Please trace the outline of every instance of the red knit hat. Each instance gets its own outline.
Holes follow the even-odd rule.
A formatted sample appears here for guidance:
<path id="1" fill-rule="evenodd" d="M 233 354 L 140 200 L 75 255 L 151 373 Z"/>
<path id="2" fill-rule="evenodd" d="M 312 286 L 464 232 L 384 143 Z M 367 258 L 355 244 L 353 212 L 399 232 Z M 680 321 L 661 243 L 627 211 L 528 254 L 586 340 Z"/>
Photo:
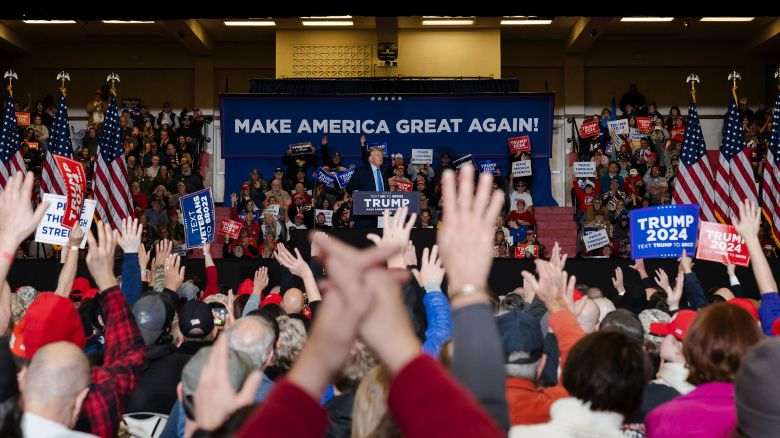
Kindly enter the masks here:
<path id="1" fill-rule="evenodd" d="M 74 279 L 71 292 L 71 296 L 74 297 L 83 298 L 84 293 L 91 287 L 90 283 L 88 279 L 83 277 L 78 277 Z"/>
<path id="2" fill-rule="evenodd" d="M 248 295 L 252 294 L 254 286 L 254 285 L 253 281 L 249 279 L 245 279 L 239 286 L 238 291 L 238 296 L 244 295 Z"/>
<path id="3" fill-rule="evenodd" d="M 100 291 L 96 288 L 88 288 L 82 295 L 82 301 L 84 301 L 88 299 L 92 299 L 96 297 Z"/>
<path id="4" fill-rule="evenodd" d="M 11 345 L 13 353 L 25 359 L 32 359 L 37 350 L 46 345 L 54 342 L 63 341 L 72 342 L 80 348 L 84 348 L 84 331 L 80 318 L 71 301 L 67 298 L 51 293 L 44 293 L 39 296 L 30 306 L 20 324 L 14 331 L 14 338 Z"/>
<path id="5" fill-rule="evenodd" d="M 264 298 L 260 304 L 260 308 L 261 308 L 269 304 L 274 304 L 281 305 L 282 301 L 282 299 L 281 295 L 277 294 L 270 294 L 265 298 Z"/>

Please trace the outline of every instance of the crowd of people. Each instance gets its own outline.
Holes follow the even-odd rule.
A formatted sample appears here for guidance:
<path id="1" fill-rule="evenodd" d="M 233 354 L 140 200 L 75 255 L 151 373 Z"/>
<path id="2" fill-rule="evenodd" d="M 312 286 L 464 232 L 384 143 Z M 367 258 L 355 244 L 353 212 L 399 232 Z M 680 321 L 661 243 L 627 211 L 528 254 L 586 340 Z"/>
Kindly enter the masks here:
<path id="1" fill-rule="evenodd" d="M 418 219 L 404 208 L 384 216 L 384 233 L 371 238 L 375 244 L 361 251 L 323 233 L 313 233 L 310 261 L 289 245 L 279 241 L 273 253 L 280 273 L 273 277 L 264 267 L 242 282 L 237 292 L 225 291 L 207 245 L 204 249 L 205 284 L 200 284 L 182 266 L 168 239 L 147 251 L 143 243 L 143 224 L 128 218 L 117 231 L 99 222 L 88 234 L 87 266 L 92 279 L 75 278 L 81 229 L 74 228 L 55 292 L 38 291 L 33 285 L 8 285 L 14 250 L 35 228 L 47 206 L 32 208 L 33 174 L 12 176 L 0 198 L 0 208 L 17 214 L 0 216 L 0 328 L 6 336 L 0 346 L 0 436 L 115 436 L 125 434 L 147 416 L 162 421 L 155 436 L 176 437 L 246 436 L 345 437 L 434 436 L 476 437 L 585 437 L 772 436 L 779 427 L 780 409 L 772 375 L 780 353 L 780 295 L 759 239 L 761 211 L 747 200 L 732 220 L 749 251 L 761 301 L 751 300 L 729 265 L 730 284 L 705 294 L 687 256 L 683 255 L 675 273 L 649 269 L 640 259 L 626 272 L 617 268 L 610 291 L 582 287 L 565 271 L 567 258 L 555 244 L 548 260 L 535 259 L 535 272 L 522 272 L 524 286 L 498 298 L 486 287 L 493 261 L 495 221 L 506 203 L 503 190 L 493 188 L 494 177 L 482 173 L 476 184 L 473 166 L 441 174 L 442 220 L 437 230 L 437 245 L 424 250 L 419 261 L 409 236 Z M 121 274 L 114 274 L 117 246 L 121 248 Z"/>
<path id="2" fill-rule="evenodd" d="M 686 124 L 686 115 L 682 114 L 678 106 L 671 106 L 668 115 L 664 116 L 655 102 L 647 102 L 634 84 L 620 101 L 620 114 L 612 114 L 614 109 L 605 108 L 589 120 L 599 122 L 600 132 L 598 137 L 579 140 L 579 160 L 596 162 L 596 178 L 575 178 L 572 185 L 572 202 L 576 207 L 580 236 L 605 229 L 610 239 L 610 245 L 588 252 L 582 245 L 581 255 L 631 258 L 628 213 L 631 209 L 672 204 L 679 160 Z M 747 98 L 743 97 L 739 99 L 740 121 L 754 171 L 756 181 L 761 182 L 763 177 L 762 171 L 772 127 L 772 110 L 761 101 L 755 111 L 749 108 Z M 768 224 L 763 224 L 760 229 L 760 239 L 767 257 L 776 257 L 776 246 L 769 231 Z M 627 119 L 630 132 L 613 136 L 607 122 L 616 119 Z M 649 117 L 652 123 L 651 132 L 640 132 L 636 117 Z"/>
<path id="3" fill-rule="evenodd" d="M 124 148 L 129 185 L 135 217 L 143 222 L 143 240 L 148 251 L 161 240 L 170 239 L 180 246 L 184 241 L 184 232 L 178 199 L 183 195 L 203 189 L 204 183 L 200 168 L 200 155 L 204 138 L 203 127 L 207 120 L 199 110 L 184 109 L 178 114 L 173 112 L 170 103 L 165 102 L 157 115 L 150 113 L 146 105 L 140 105 L 137 111 L 129 109 L 122 110 L 119 120 L 121 138 Z M 34 206 L 42 202 L 40 180 L 50 137 L 56 110 L 54 98 L 48 94 L 45 99 L 24 105 L 17 104 L 18 110 L 30 113 L 31 125 L 19 127 L 22 140 L 22 153 L 27 169 L 35 173 L 34 193 L 32 199 Z M 108 108 L 108 87 L 95 90 L 94 99 L 87 103 L 88 125 L 82 141 L 72 143 L 74 159 L 82 163 L 88 181 L 87 196 L 91 193 L 91 182 L 95 169 L 99 138 Z M 18 249 L 16 257 L 39 259 L 56 258 L 61 248 L 27 239 Z"/>

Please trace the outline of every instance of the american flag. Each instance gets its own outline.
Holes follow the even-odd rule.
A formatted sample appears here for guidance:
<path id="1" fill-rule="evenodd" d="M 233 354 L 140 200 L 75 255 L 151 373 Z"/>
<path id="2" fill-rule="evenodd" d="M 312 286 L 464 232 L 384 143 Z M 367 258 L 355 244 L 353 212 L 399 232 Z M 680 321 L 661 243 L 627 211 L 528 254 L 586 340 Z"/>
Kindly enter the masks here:
<path id="1" fill-rule="evenodd" d="M 757 193 L 751 165 L 745 149 L 746 145 L 740 123 L 740 117 L 736 102 L 736 95 L 732 93 L 728 111 L 726 115 L 722 132 L 722 142 L 718 166 L 715 178 L 714 203 L 716 218 L 722 223 L 730 224 L 732 216 L 738 215 L 738 203 L 747 198 L 757 205 Z"/>
<path id="2" fill-rule="evenodd" d="M 72 158 L 72 149 L 69 129 L 68 116 L 68 112 L 64 93 L 59 97 L 57 110 L 53 124 L 46 158 L 42 168 L 41 188 L 43 192 L 61 195 L 66 194 L 65 189 L 65 184 L 62 176 L 57 167 L 53 154 L 61 155 L 65 157 Z"/>
<path id="3" fill-rule="evenodd" d="M 771 225 L 773 238 L 776 243 L 780 245 L 780 137 L 780 90 L 773 109 L 772 128 L 764 169 L 763 177 L 762 196 L 763 203 L 762 210 L 764 216 Z"/>
<path id="4" fill-rule="evenodd" d="M 26 167 L 21 152 L 21 142 L 18 128 L 18 124 L 12 96 L 9 93 L 4 115 L 2 130 L 0 132 L 0 187 L 4 188 L 9 177 L 17 172 L 26 172 Z"/>
<path id="5" fill-rule="evenodd" d="M 127 171 L 124 156 L 124 151 L 120 136 L 119 117 L 116 104 L 116 97 L 112 95 L 99 140 L 93 186 L 95 199 L 97 203 L 96 210 L 100 219 L 104 222 L 110 223 L 113 228 L 118 228 L 122 219 L 132 215 L 131 196 L 128 184 Z"/>
<path id="6" fill-rule="evenodd" d="M 713 190 L 711 165 L 707 156 L 705 142 L 703 136 L 695 102 L 692 98 L 688 110 L 688 123 L 685 130 L 678 167 L 678 172 L 673 197 L 675 204 L 700 204 L 700 219 L 716 223 L 713 204 Z"/>

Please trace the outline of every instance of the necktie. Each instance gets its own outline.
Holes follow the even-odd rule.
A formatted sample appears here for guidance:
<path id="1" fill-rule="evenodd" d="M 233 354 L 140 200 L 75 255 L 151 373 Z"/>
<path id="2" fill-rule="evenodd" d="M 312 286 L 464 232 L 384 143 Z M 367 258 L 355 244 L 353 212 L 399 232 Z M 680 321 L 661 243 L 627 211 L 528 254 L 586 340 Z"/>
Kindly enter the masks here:
<path id="1" fill-rule="evenodd" d="M 376 182 L 377 190 L 380 191 L 384 191 L 382 176 L 379 168 L 377 168 L 375 172 L 376 178 Z"/>

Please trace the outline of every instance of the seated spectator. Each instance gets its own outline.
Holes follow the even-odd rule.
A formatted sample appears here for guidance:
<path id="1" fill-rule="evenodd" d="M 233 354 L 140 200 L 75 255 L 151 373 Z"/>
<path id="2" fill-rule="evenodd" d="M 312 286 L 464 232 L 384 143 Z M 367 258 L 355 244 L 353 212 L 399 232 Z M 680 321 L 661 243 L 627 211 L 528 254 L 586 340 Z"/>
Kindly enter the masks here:
<path id="1" fill-rule="evenodd" d="M 326 218 L 324 213 L 320 212 L 316 215 L 315 219 L 315 223 L 314 227 L 317 229 L 327 230 L 332 228 L 331 226 L 327 225 L 326 224 Z"/>
<path id="2" fill-rule="evenodd" d="M 600 214 L 606 218 L 609 213 L 607 208 L 602 201 L 601 198 L 594 198 L 591 206 L 587 208 L 582 220 L 581 224 L 585 224 L 594 220 L 596 215 Z"/>
<path id="3" fill-rule="evenodd" d="M 603 188 L 611 188 L 611 181 L 617 181 L 619 188 L 623 186 L 624 181 L 622 176 L 620 176 L 620 166 L 617 161 L 613 161 L 609 163 L 607 171 L 605 175 L 600 178 L 600 186 Z"/>
<path id="4" fill-rule="evenodd" d="M 417 228 L 434 228 L 432 215 L 430 210 L 426 208 L 427 209 L 421 209 L 420 215 L 418 221 Z"/>
<path id="5" fill-rule="evenodd" d="M 82 141 L 82 147 L 87 148 L 90 156 L 96 156 L 97 154 L 99 139 L 96 128 L 94 126 L 90 126 L 87 131 L 87 132 Z"/>
<path id="6" fill-rule="evenodd" d="M 313 211 L 310 203 L 306 203 L 306 199 L 305 194 L 295 193 L 293 196 L 293 204 L 288 208 L 287 213 L 287 217 L 291 218 L 295 218 L 299 214 L 303 216 L 305 223 L 312 223 L 313 219 Z M 311 197 L 308 198 L 311 200 Z"/>
<path id="7" fill-rule="evenodd" d="M 592 206 L 594 201 L 598 197 L 600 190 L 600 183 L 597 181 L 594 182 L 589 180 L 575 178 L 573 182 L 573 186 L 577 200 L 578 212 L 580 218 L 587 212 L 588 208 Z"/>
<path id="8" fill-rule="evenodd" d="M 750 349 L 762 339 L 762 334 L 754 318 L 744 309 L 730 303 L 717 303 L 708 306 L 698 314 L 689 328 L 683 342 L 683 353 L 689 372 L 687 381 L 696 387 L 696 389 L 667 403 L 660 406 L 649 413 L 646 420 L 648 438 L 689 433 L 692 429 L 706 436 L 728 436 L 736 427 L 736 411 L 734 401 L 734 382 L 741 360 Z M 688 415 L 695 411 L 695 416 Z"/>
<path id="9" fill-rule="evenodd" d="M 404 176 L 405 169 L 402 164 L 394 167 L 393 171 L 393 175 L 388 179 L 389 187 L 389 191 L 398 191 L 398 182 L 411 183 L 409 179 Z"/>
<path id="10" fill-rule="evenodd" d="M 157 175 L 159 171 L 160 167 L 160 157 L 156 155 L 152 155 L 150 165 L 146 168 L 145 172 L 147 177 L 154 179 Z"/>
<path id="11" fill-rule="evenodd" d="M 307 229 L 305 222 L 305 218 L 303 214 L 299 213 L 293 216 L 293 221 L 291 225 L 287 225 L 288 231 L 288 235 L 292 235 L 292 230 L 303 230 Z"/>
<path id="12" fill-rule="evenodd" d="M 293 192 L 291 194 L 292 196 L 297 195 L 304 197 L 304 205 L 312 205 L 313 199 L 311 195 L 307 193 L 305 183 L 299 182 L 295 184 Z"/>
<path id="13" fill-rule="evenodd" d="M 513 186 L 514 191 L 510 194 L 509 199 L 509 206 L 510 211 L 517 210 L 517 199 L 524 199 L 524 204 L 529 211 L 533 211 L 533 200 L 531 196 L 527 191 L 528 185 L 524 181 L 519 181 Z"/>
<path id="14" fill-rule="evenodd" d="M 607 221 L 605 213 L 601 210 L 595 210 L 594 213 L 593 219 L 589 221 L 583 222 L 583 229 L 586 233 L 589 231 L 594 231 L 603 230 L 607 231 L 607 235 L 612 238 L 612 228 L 611 223 Z"/>
<path id="15" fill-rule="evenodd" d="M 625 179 L 624 184 L 624 190 L 627 196 L 631 196 L 635 191 L 637 181 L 643 181 L 642 177 L 639 175 L 639 171 L 636 169 L 630 169 L 629 176 Z"/>
<path id="16" fill-rule="evenodd" d="M 187 193 L 192 193 L 204 189 L 203 181 L 198 173 L 193 173 L 190 161 L 186 159 L 181 159 L 180 175 L 172 179 L 177 183 L 180 182 L 184 182 L 186 187 Z"/>
<path id="17" fill-rule="evenodd" d="M 151 195 L 151 199 L 157 199 L 161 200 L 162 204 L 162 210 L 166 210 L 170 209 L 174 207 L 169 201 L 167 189 L 163 184 L 157 186 Z"/>
<path id="18" fill-rule="evenodd" d="M 237 239 L 229 239 L 228 246 L 228 250 L 233 257 L 238 258 L 256 259 L 259 255 L 259 252 L 257 242 L 251 239 L 246 228 L 242 228 Z"/>
<path id="19" fill-rule="evenodd" d="M 184 227 L 180 220 L 180 212 L 175 210 L 168 212 L 169 219 L 169 223 L 167 227 L 170 236 L 170 240 L 174 242 L 174 245 L 184 243 L 185 239 L 184 232 Z"/>
<path id="20" fill-rule="evenodd" d="M 175 144 L 170 143 L 165 146 L 165 153 L 163 163 L 164 167 L 165 166 L 173 172 L 176 173 L 180 165 L 180 156 L 176 149 Z"/>
<path id="21" fill-rule="evenodd" d="M 598 177 L 602 177 L 608 174 L 608 169 L 610 162 L 609 157 L 605 155 L 602 149 L 599 147 L 594 150 L 594 155 L 591 159 L 591 161 L 596 163 L 596 174 Z"/>
<path id="22" fill-rule="evenodd" d="M 526 208 L 524 199 L 518 198 L 516 202 L 516 208 L 508 215 L 507 220 L 514 220 L 518 222 L 518 224 L 526 225 L 530 227 L 535 227 L 536 224 L 533 213 Z"/>
<path id="23" fill-rule="evenodd" d="M 147 219 L 149 224 L 157 230 L 161 227 L 168 225 L 169 221 L 168 217 L 164 211 L 162 211 L 162 200 L 158 198 L 153 198 L 150 209 L 147 209 L 144 215 Z"/>
<path id="24" fill-rule="evenodd" d="M 171 194 L 169 197 L 169 202 L 173 208 L 178 210 L 180 207 L 180 203 L 179 201 L 181 197 L 187 194 L 186 187 L 185 183 L 180 181 L 176 185 L 176 193 Z"/>
<path id="25" fill-rule="evenodd" d="M 257 168 L 253 168 L 250 173 L 249 184 L 249 195 L 252 199 L 256 205 L 262 205 L 265 200 L 265 192 L 268 190 L 266 182 L 262 177 L 261 173 Z"/>
<path id="26" fill-rule="evenodd" d="M 507 224 L 509 232 L 508 236 L 510 236 L 514 245 L 526 242 L 526 235 L 531 227 L 525 224 L 521 224 L 515 219 L 508 219 Z"/>
<path id="27" fill-rule="evenodd" d="M 269 212 L 263 212 L 263 221 L 261 225 L 261 235 L 266 236 L 269 234 L 273 235 L 275 242 L 284 241 L 287 239 L 283 240 L 284 228 L 275 216 Z"/>
<path id="28" fill-rule="evenodd" d="M 137 181 L 133 181 L 130 186 L 131 190 L 131 194 L 133 202 L 133 206 L 141 208 L 145 210 L 149 209 L 150 205 L 146 193 L 142 192 L 140 183 Z"/>
<path id="29" fill-rule="evenodd" d="M 193 145 L 187 141 L 186 137 L 182 136 L 178 136 L 176 145 L 175 150 L 177 154 L 180 159 L 185 158 L 192 163 L 198 163 L 197 157 L 193 153 Z"/>
<path id="30" fill-rule="evenodd" d="M 273 197 L 279 202 L 280 208 L 285 209 L 290 205 L 292 201 L 290 194 L 286 191 L 282 189 L 282 181 L 279 179 L 275 179 L 270 182 L 271 189 L 265 193 L 266 200 L 269 201 L 269 198 Z"/>

